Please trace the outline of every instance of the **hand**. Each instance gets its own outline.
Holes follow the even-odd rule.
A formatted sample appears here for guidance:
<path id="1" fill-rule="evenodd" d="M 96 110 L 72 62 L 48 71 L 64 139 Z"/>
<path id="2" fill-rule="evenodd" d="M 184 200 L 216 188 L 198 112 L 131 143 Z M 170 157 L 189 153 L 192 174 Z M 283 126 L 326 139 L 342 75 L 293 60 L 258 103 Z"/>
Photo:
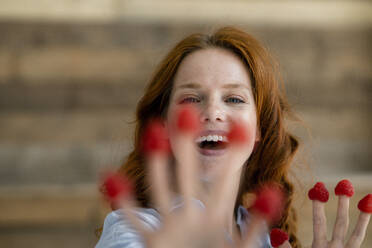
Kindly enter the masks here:
<path id="1" fill-rule="evenodd" d="M 326 219 L 324 206 L 329 197 L 329 193 L 322 182 L 318 182 L 309 192 L 309 197 L 312 201 L 313 211 L 313 231 L 314 235 L 313 239 L 312 248 L 359 248 L 364 238 L 370 217 L 371 213 L 371 204 L 372 194 L 368 195 L 359 202 L 358 207 L 361 211 L 355 228 L 351 236 L 346 243 L 345 238 L 347 232 L 349 220 L 348 217 L 349 203 L 349 199 L 354 193 L 353 187 L 350 181 L 346 180 L 341 180 L 335 188 L 335 193 L 339 196 L 336 221 L 334 226 L 333 235 L 331 241 L 327 241 Z M 292 247 L 288 241 L 288 235 L 283 231 L 279 229 L 273 229 L 270 235 L 271 242 L 273 247 L 286 248 Z"/>
<path id="2" fill-rule="evenodd" d="M 233 224 L 230 228 L 230 241 L 227 236 L 229 216 L 226 213 L 231 203 L 235 203 L 235 196 L 231 194 L 233 188 L 237 186 L 236 171 L 231 170 L 231 166 L 225 166 L 215 173 L 215 178 L 207 193 L 199 178 L 194 139 L 192 133 L 183 132 L 174 145 L 177 150 L 182 152 L 178 159 L 177 170 L 179 191 L 185 201 L 182 208 L 170 213 L 172 193 L 169 189 L 169 181 L 167 163 L 168 159 L 167 155 L 158 143 L 150 143 L 158 148 L 147 152 L 147 158 L 150 184 L 155 205 L 162 217 L 162 226 L 155 231 L 149 231 L 143 226 L 141 221 L 136 218 L 131 210 L 136 205 L 133 200 L 123 197 L 120 202 L 121 208 L 125 215 L 131 222 L 144 240 L 146 247 L 160 248 L 175 247 L 211 247 L 215 248 L 224 247 L 258 247 L 257 243 L 265 229 L 264 215 L 258 211 L 253 213 L 246 233 L 241 234 L 244 238 L 240 238 Z M 232 146 L 231 156 L 226 164 L 230 165 L 241 160 L 240 155 L 245 146 Z M 206 204 L 204 210 L 193 203 L 194 196 Z M 278 205 L 273 208 L 278 210 Z M 264 213 L 269 215 L 273 213 Z"/>
<path id="3" fill-rule="evenodd" d="M 312 248 L 359 248 L 361 245 L 364 238 L 371 214 L 361 211 L 358 220 L 354 229 L 349 239 L 346 241 L 346 236 L 348 228 L 349 220 L 349 197 L 346 195 L 338 195 L 338 204 L 337 215 L 333 231 L 332 238 L 329 242 L 327 239 L 326 217 L 325 214 L 325 203 L 321 201 L 317 200 L 312 200 L 313 210 L 313 233 L 314 231 L 313 239 Z"/>

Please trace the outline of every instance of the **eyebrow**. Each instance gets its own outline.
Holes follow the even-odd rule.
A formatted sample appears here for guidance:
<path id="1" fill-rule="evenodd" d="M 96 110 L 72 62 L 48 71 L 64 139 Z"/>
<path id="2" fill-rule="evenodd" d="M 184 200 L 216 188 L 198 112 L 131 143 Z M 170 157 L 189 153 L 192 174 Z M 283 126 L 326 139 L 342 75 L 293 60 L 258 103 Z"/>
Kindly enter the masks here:
<path id="1" fill-rule="evenodd" d="M 188 84 L 183 84 L 175 88 L 183 89 L 187 88 L 198 89 L 196 88 L 201 88 L 200 84 L 196 83 L 186 83 Z"/>
<path id="2" fill-rule="evenodd" d="M 232 89 L 239 88 L 244 88 L 249 90 L 249 87 L 247 85 L 240 83 L 229 83 L 231 84 L 226 84 L 221 87 L 224 88 L 229 89 L 234 88 Z M 183 84 L 177 87 L 177 88 L 182 89 L 188 88 L 195 89 L 201 88 L 201 85 L 197 83 L 193 83 L 193 82 L 191 83 Z"/>

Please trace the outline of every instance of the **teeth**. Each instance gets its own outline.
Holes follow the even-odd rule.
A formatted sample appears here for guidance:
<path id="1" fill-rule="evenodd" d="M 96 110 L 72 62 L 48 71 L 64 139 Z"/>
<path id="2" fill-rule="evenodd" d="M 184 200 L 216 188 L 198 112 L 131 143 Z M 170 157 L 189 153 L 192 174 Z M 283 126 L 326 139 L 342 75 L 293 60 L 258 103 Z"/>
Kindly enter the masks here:
<path id="1" fill-rule="evenodd" d="M 226 136 L 214 135 L 209 135 L 207 136 L 201 136 L 196 139 L 196 142 L 199 143 L 206 141 L 211 141 L 216 142 L 220 141 L 227 142 L 228 140 Z"/>

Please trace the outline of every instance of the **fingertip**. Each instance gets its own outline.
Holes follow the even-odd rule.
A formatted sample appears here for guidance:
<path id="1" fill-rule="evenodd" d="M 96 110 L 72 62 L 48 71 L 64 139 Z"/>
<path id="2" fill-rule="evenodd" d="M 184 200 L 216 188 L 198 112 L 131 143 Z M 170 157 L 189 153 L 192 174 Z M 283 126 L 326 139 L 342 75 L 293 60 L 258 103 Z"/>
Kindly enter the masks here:
<path id="1" fill-rule="evenodd" d="M 284 231 L 278 228 L 275 228 L 271 230 L 270 235 L 270 240 L 271 244 L 274 248 L 279 247 L 287 247 L 282 245 L 285 245 L 285 242 L 289 240 L 289 238 L 288 234 Z"/>
<path id="2" fill-rule="evenodd" d="M 166 154 L 170 152 L 170 148 L 169 141 L 167 138 L 167 131 L 162 122 L 163 121 L 156 119 L 152 119 L 145 128 L 145 130 L 142 137 L 141 144 L 142 150 L 145 154 L 146 155 L 151 155 L 155 153 L 157 153 Z"/>
<path id="3" fill-rule="evenodd" d="M 252 207 L 255 213 L 262 217 L 268 221 L 274 221 L 280 218 L 283 206 L 284 198 L 284 194 L 282 190 L 279 186 L 269 184 L 262 187 L 257 193 L 257 195 Z"/>
<path id="4" fill-rule="evenodd" d="M 233 121 L 230 128 L 228 135 L 228 140 L 231 144 L 235 144 L 240 145 L 246 143 L 248 139 L 248 136 L 246 128 L 244 125 L 236 121 Z"/>
<path id="5" fill-rule="evenodd" d="M 323 182 L 318 182 L 314 185 L 315 186 L 308 191 L 308 196 L 310 200 L 315 201 L 319 201 L 325 203 L 329 200 L 329 193 Z"/>
<path id="6" fill-rule="evenodd" d="M 191 105 L 187 104 L 183 106 L 177 111 L 177 122 L 176 122 L 178 130 L 184 133 L 194 133 L 198 131 L 200 127 L 200 123 L 197 109 Z"/>
<path id="7" fill-rule="evenodd" d="M 113 172 L 107 171 L 109 172 L 105 172 L 102 178 L 103 192 L 107 201 L 110 202 L 111 205 L 114 209 L 121 200 L 129 198 L 133 190 L 132 184 L 128 178 L 118 172 Z"/>
<path id="8" fill-rule="evenodd" d="M 359 201 L 358 205 L 358 209 L 362 212 L 369 214 L 371 214 L 372 212 L 372 194 L 367 194 L 366 196 Z"/>
<path id="9" fill-rule="evenodd" d="M 340 196 L 344 195 L 348 197 L 352 197 L 354 194 L 354 188 L 352 184 L 349 180 L 345 179 L 338 182 L 338 183 L 334 190 L 336 195 Z"/>

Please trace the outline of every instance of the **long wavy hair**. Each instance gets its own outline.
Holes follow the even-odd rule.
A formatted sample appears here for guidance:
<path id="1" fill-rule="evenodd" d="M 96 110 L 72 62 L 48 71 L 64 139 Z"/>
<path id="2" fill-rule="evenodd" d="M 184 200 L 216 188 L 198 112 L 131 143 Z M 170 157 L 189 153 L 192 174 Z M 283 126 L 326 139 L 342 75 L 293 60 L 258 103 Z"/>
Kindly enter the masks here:
<path id="1" fill-rule="evenodd" d="M 191 53 L 201 49 L 212 48 L 226 49 L 239 56 L 248 69 L 252 80 L 252 88 L 257 111 L 257 126 L 260 131 L 261 140 L 255 150 L 247 160 L 243 168 L 240 185 L 235 205 L 235 211 L 237 206 L 246 204 L 243 199 L 246 194 L 251 193 L 267 182 L 279 183 L 287 194 L 282 218 L 272 226 L 285 230 L 289 234 L 292 247 L 301 247 L 296 235 L 297 229 L 296 214 L 292 204 L 294 188 L 288 177 L 290 164 L 299 146 L 298 140 L 287 130 L 284 122 L 287 117 L 293 116 L 286 99 L 277 65 L 267 51 L 254 37 L 239 29 L 232 27 L 225 27 L 219 29 L 211 35 L 198 33 L 189 36 L 182 40 L 169 52 L 156 69 L 142 97 L 137 106 L 136 115 L 136 124 L 134 142 L 134 148 L 120 168 L 121 172 L 126 174 L 135 184 L 136 198 L 142 207 L 150 207 L 149 185 L 146 179 L 146 170 L 144 158 L 140 147 L 142 134 L 146 125 L 151 119 L 165 117 L 173 85 L 173 79 L 179 66 L 185 57 Z"/>

